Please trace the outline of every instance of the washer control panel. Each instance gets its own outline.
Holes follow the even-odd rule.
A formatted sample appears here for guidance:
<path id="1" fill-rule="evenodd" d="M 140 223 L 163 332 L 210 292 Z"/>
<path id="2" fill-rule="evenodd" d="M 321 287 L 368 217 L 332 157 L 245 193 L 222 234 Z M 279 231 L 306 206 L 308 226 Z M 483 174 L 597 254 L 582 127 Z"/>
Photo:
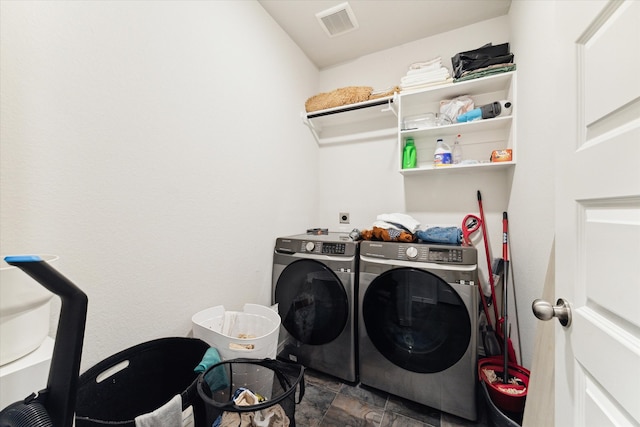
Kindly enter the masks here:
<path id="1" fill-rule="evenodd" d="M 458 263 L 463 263 L 463 253 L 462 249 L 456 249 L 430 248 L 427 253 L 427 258 L 428 262 L 435 262 Z"/>
<path id="2" fill-rule="evenodd" d="M 449 264 L 472 265 L 477 264 L 477 249 L 469 247 L 412 243 L 384 242 L 364 241 L 360 243 L 360 255 L 383 259 L 409 261 L 428 263 Z"/>

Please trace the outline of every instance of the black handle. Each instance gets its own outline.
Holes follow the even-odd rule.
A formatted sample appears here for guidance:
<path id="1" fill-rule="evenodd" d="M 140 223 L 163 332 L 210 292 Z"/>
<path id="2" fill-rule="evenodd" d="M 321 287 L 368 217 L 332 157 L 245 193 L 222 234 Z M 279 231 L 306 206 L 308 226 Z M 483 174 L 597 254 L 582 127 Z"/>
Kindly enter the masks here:
<path id="1" fill-rule="evenodd" d="M 76 394 L 84 336 L 88 301 L 86 294 L 49 264 L 37 256 L 9 256 L 4 258 L 8 264 L 18 267 L 47 289 L 61 298 L 62 303 L 47 387 L 48 391 L 44 404 L 54 427 L 72 427 L 76 400 Z"/>

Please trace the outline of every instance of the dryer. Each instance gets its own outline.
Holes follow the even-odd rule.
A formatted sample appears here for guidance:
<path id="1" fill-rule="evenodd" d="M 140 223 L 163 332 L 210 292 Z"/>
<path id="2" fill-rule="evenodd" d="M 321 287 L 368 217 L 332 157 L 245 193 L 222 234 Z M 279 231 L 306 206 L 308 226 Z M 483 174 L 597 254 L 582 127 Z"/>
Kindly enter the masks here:
<path id="1" fill-rule="evenodd" d="M 359 373 L 361 383 L 422 404 L 471 420 L 477 419 L 476 396 L 477 369 L 478 285 L 477 251 L 470 247 L 389 242 L 363 241 L 360 245 L 359 288 Z"/>
<path id="2" fill-rule="evenodd" d="M 353 241 L 346 233 L 329 233 L 325 235 L 311 235 L 305 234 L 278 238 L 275 245 L 273 263 L 272 291 L 273 303 L 277 303 L 282 322 L 279 339 L 278 358 L 293 361 L 349 382 L 357 382 L 356 326 L 358 243 Z"/>

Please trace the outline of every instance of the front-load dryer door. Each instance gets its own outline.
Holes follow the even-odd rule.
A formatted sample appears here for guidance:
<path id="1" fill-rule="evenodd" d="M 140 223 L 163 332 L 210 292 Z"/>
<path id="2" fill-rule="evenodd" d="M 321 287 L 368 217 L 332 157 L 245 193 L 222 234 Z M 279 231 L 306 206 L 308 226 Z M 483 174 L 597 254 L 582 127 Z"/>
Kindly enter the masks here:
<path id="1" fill-rule="evenodd" d="M 362 314 L 367 333 L 374 346 L 383 356 L 396 365 L 413 372 L 424 373 L 433 373 L 442 371 L 454 365 L 466 353 L 472 334 L 470 317 L 464 303 L 456 291 L 442 279 L 429 272 L 412 268 L 398 268 L 386 271 L 372 281 L 365 292 L 362 303 Z"/>
<path id="2" fill-rule="evenodd" d="M 349 309 L 347 294 L 341 281 L 327 266 L 318 261 L 307 259 L 302 259 L 289 264 L 282 272 L 277 280 L 274 294 L 283 325 L 289 334 L 302 343 L 313 345 L 321 345 L 326 344 L 336 339 L 344 329 L 348 321 Z"/>

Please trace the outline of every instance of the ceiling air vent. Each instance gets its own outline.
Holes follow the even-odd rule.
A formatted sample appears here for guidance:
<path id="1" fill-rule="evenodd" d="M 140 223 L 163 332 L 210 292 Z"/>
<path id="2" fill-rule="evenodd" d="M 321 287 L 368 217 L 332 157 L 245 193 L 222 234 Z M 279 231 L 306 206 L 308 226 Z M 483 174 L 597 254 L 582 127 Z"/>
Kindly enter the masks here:
<path id="1" fill-rule="evenodd" d="M 358 29 L 359 26 L 352 10 L 349 4 L 346 2 L 317 13 L 316 15 L 322 27 L 329 37 L 334 37 Z"/>

